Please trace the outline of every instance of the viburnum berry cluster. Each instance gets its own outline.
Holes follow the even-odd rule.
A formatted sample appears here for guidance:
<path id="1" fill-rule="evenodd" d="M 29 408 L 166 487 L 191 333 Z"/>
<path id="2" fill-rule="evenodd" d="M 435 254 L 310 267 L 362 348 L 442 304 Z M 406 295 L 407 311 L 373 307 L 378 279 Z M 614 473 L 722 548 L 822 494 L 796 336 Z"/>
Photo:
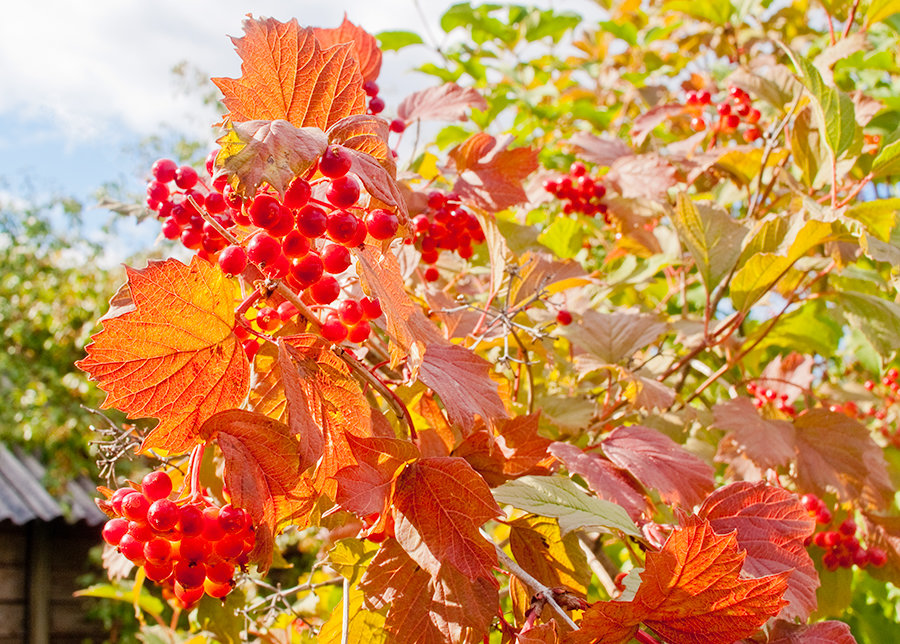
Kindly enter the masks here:
<path id="1" fill-rule="evenodd" d="M 371 332 L 370 321 L 380 316 L 380 305 L 375 301 L 352 299 L 344 290 L 354 279 L 350 249 L 363 243 L 367 237 L 382 241 L 394 238 L 399 231 L 399 220 L 396 213 L 383 208 L 368 209 L 357 205 L 364 191 L 360 181 L 351 171 L 352 160 L 345 147 L 329 145 L 308 176 L 318 170 L 319 179 L 293 178 L 282 196 L 267 188 L 261 188 L 252 199 L 242 199 L 225 180 L 225 174 L 215 174 L 215 151 L 207 158 L 206 169 L 210 180 L 208 187 L 191 166 L 178 166 L 170 159 L 161 159 L 154 164 L 147 190 L 148 204 L 162 222 L 164 237 L 177 239 L 206 259 L 217 262 L 227 275 L 239 275 L 252 263 L 268 278 L 282 280 L 313 310 L 319 311 L 324 337 L 334 342 L 364 342 Z M 252 356 L 258 346 L 253 339 L 245 342 L 245 351 Z M 229 243 L 226 235 L 240 230 L 241 243 Z M 453 248 L 461 248 L 464 235 L 455 235 Z M 275 330 L 268 321 L 258 329 L 265 333 Z M 295 306 L 293 312 L 279 317 L 282 322 L 297 314 Z M 259 321 L 276 319 L 267 313 Z M 448 236 L 438 236 L 446 246 Z"/>
<path id="2" fill-rule="evenodd" d="M 426 281 L 433 282 L 439 280 L 439 272 L 433 265 L 437 262 L 441 251 L 455 252 L 462 259 L 470 259 L 474 252 L 473 246 L 484 242 L 485 236 L 477 217 L 464 207 L 456 193 L 446 193 L 436 190 L 428 193 L 426 209 L 412 219 L 414 238 L 408 242 L 413 243 L 421 253 L 422 262 L 431 266 L 425 270 L 424 277 Z"/>
<path id="3" fill-rule="evenodd" d="M 881 378 L 877 382 L 871 379 L 864 382 L 865 389 L 879 397 L 880 401 L 870 405 L 864 412 L 860 412 L 861 416 L 878 422 L 878 432 L 896 446 L 900 447 L 900 433 L 888 420 L 890 414 L 900 400 L 900 372 L 894 366 L 885 371 Z"/>
<path id="4" fill-rule="evenodd" d="M 834 529 L 828 529 L 817 532 L 807 539 L 807 545 L 812 544 L 823 550 L 822 563 L 827 570 L 834 571 L 839 568 L 864 567 L 870 565 L 877 568 L 883 567 L 887 561 L 887 554 L 879 547 L 863 547 L 857 535 L 858 527 L 852 517 L 848 516 Z M 800 501 L 820 526 L 830 527 L 834 520 L 834 514 L 822 499 L 813 494 L 805 494 Z"/>
<path id="5" fill-rule="evenodd" d="M 603 215 L 605 222 L 610 223 L 607 204 L 603 200 L 606 194 L 606 188 L 600 179 L 589 174 L 586 165 L 580 161 L 576 161 L 571 164 L 568 174 L 555 178 L 546 180 L 543 185 L 544 189 L 558 199 L 563 200 L 563 212 L 567 214 L 579 213 L 592 217 L 598 214 Z"/>
<path id="6" fill-rule="evenodd" d="M 133 484 L 110 493 L 109 498 L 99 504 L 111 517 L 102 530 L 103 539 L 135 565 L 143 568 L 146 577 L 164 588 L 169 588 L 184 608 L 194 605 L 204 594 L 223 599 L 235 586 L 234 576 L 237 568 L 247 564 L 255 543 L 254 527 L 249 516 L 243 509 L 228 505 L 218 507 L 199 495 L 179 500 L 173 492 L 172 478 L 164 471 L 152 471 L 143 478 L 140 485 Z"/>
<path id="7" fill-rule="evenodd" d="M 779 393 L 772 389 L 765 387 L 760 387 L 756 382 L 751 382 L 746 385 L 747 392 L 754 396 L 754 404 L 757 408 L 762 409 L 768 406 L 779 411 L 788 416 L 793 417 L 797 415 L 797 410 L 794 405 L 788 402 L 790 397 L 785 393 Z"/>
<path id="8" fill-rule="evenodd" d="M 705 89 L 688 93 L 683 105 L 684 113 L 690 117 L 690 126 L 693 131 L 698 132 L 710 129 L 717 135 L 724 134 L 738 134 L 747 143 L 752 143 L 762 136 L 758 125 L 761 115 L 760 111 L 752 106 L 749 94 L 744 90 L 735 86 L 730 86 L 727 91 L 727 95 L 715 99 L 710 91 Z"/>

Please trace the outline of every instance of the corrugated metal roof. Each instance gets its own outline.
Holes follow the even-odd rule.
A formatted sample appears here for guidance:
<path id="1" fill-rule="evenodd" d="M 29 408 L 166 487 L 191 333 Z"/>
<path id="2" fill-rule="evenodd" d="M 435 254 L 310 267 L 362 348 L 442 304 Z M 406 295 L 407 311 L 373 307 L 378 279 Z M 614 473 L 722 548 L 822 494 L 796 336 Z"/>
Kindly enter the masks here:
<path id="1" fill-rule="evenodd" d="M 91 525 L 100 525 L 107 518 L 92 501 L 97 492 L 92 484 L 85 476 L 68 484 L 65 492 L 56 499 L 47 491 L 42 482 L 47 470 L 33 457 L 16 446 L 11 450 L 0 443 L 0 521 L 10 520 L 19 526 L 34 520 L 48 521 L 63 518 L 72 523 L 84 521 Z"/>

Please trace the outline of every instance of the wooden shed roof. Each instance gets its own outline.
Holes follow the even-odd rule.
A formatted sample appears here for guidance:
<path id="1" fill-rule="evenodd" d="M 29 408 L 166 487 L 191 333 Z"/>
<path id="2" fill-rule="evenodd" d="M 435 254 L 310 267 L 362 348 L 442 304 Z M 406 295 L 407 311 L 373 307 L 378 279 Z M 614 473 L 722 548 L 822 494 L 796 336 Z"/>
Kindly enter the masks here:
<path id="1" fill-rule="evenodd" d="M 69 482 L 64 493 L 55 497 L 48 492 L 43 483 L 47 469 L 33 457 L 18 447 L 9 448 L 0 442 L 0 521 L 9 520 L 19 526 L 35 520 L 46 521 L 63 518 L 72 523 L 83 521 L 93 526 L 99 525 L 107 519 L 93 501 L 96 492 L 93 484 L 85 477 Z"/>

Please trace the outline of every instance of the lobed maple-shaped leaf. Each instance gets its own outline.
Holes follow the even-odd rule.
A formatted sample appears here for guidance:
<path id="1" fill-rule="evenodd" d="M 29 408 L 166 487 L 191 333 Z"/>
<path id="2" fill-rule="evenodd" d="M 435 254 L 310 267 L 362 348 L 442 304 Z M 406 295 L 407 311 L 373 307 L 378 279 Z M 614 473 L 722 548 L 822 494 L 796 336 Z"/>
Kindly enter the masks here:
<path id="1" fill-rule="evenodd" d="M 768 644 L 856 644 L 856 640 L 851 633 L 850 626 L 845 622 L 830 620 L 809 624 L 798 624 L 780 619 L 775 621 L 768 640 Z"/>
<path id="2" fill-rule="evenodd" d="M 385 627 L 399 644 L 445 644 L 449 642 L 470 643 L 479 642 L 487 635 L 492 620 L 499 606 L 497 584 L 493 577 L 466 578 L 452 566 L 443 566 L 434 576 L 421 568 L 395 539 L 387 539 L 368 567 L 360 583 L 368 605 L 377 610 L 389 605 Z"/>
<path id="3" fill-rule="evenodd" d="M 370 245 L 363 249 L 354 251 L 358 259 L 358 271 L 366 291 L 379 298 L 387 320 L 387 331 L 392 341 L 392 358 L 397 361 L 404 359 L 421 381 L 438 395 L 452 424 L 457 425 L 467 434 L 474 428 L 476 414 L 490 426 L 509 416 L 499 395 L 497 383 L 489 377 L 491 364 L 467 348 L 449 343 L 437 328 L 411 300 L 405 289 L 396 257 L 391 252 L 383 253 Z"/>
<path id="4" fill-rule="evenodd" d="M 468 109 L 473 107 L 482 110 L 487 110 L 487 103 L 481 94 L 473 88 L 464 88 L 454 83 L 450 82 L 437 87 L 433 87 L 418 91 L 411 94 L 402 100 L 397 109 L 397 117 L 407 123 L 423 120 L 466 121 Z"/>
<path id="5" fill-rule="evenodd" d="M 655 510 L 646 495 L 628 473 L 616 467 L 611 461 L 596 453 L 586 452 L 575 446 L 564 442 L 554 442 L 548 450 L 563 464 L 570 474 L 578 474 L 584 479 L 588 486 L 598 497 L 619 505 L 626 510 L 631 518 L 635 520 L 651 517 Z"/>
<path id="6" fill-rule="evenodd" d="M 216 142 L 221 146 L 216 159 L 216 164 L 237 178 L 237 191 L 242 195 L 252 197 L 261 183 L 266 182 L 282 194 L 294 177 L 303 175 L 318 159 L 326 149 L 328 141 L 324 133 L 317 127 L 296 127 L 286 120 L 277 119 L 226 123 L 226 134 Z"/>
<path id="7" fill-rule="evenodd" d="M 761 578 L 747 579 L 740 576 L 746 554 L 740 551 L 734 534 L 718 535 L 706 521 L 690 517 L 684 526 L 672 532 L 659 552 L 648 552 L 640 586 L 631 602 L 597 602 L 585 611 L 579 630 L 570 635 L 575 644 L 602 642 L 611 644 L 628 642 L 642 622 L 671 644 L 730 644 L 755 632 L 771 617 L 777 614 L 786 603 L 782 598 L 787 586 L 788 572 Z"/>
<path id="8" fill-rule="evenodd" d="M 738 452 L 763 469 L 785 466 L 795 457 L 795 429 L 789 421 L 764 419 L 749 397 L 739 397 L 716 405 L 713 409 L 714 419 L 714 426 L 728 432 L 720 444 L 719 455 L 727 454 L 722 447 L 732 444 Z"/>
<path id="9" fill-rule="evenodd" d="M 296 19 L 283 23 L 271 18 L 261 19 L 248 18 L 243 23 L 245 36 L 231 39 L 242 61 L 240 79 L 212 78 L 223 93 L 223 102 L 229 111 L 225 118 L 235 122 L 283 119 L 298 127 L 314 127 L 325 130 L 344 117 L 365 112 L 365 98 L 359 64 L 355 56 L 355 45 L 350 43 L 338 44 L 323 50 L 312 28 L 300 28 Z"/>
<path id="10" fill-rule="evenodd" d="M 234 332 L 234 286 L 216 265 L 194 256 L 189 266 L 175 259 L 152 263 L 143 270 L 125 267 L 133 308 L 124 307 L 120 316 L 103 320 L 103 328 L 86 348 L 87 357 L 77 363 L 107 394 L 103 408 L 115 407 L 127 413 L 130 418 L 155 417 L 160 422 L 143 440 L 141 451 L 155 448 L 174 453 L 184 453 L 200 442 L 199 427 L 204 421 L 220 411 L 237 407 L 243 402 L 249 387 L 249 363 Z"/>
<path id="11" fill-rule="evenodd" d="M 300 447 L 297 439 L 284 424 L 259 413 L 235 409 L 221 412 L 206 420 L 200 428 L 200 435 L 205 441 L 217 441 L 224 458 L 224 479 L 234 505 L 245 509 L 253 519 L 256 530 L 256 542 L 251 557 L 259 562 L 260 569 L 265 571 L 271 562 L 275 531 L 284 520 L 292 519 L 299 528 L 306 524 L 303 518 L 311 509 L 317 496 L 309 478 L 300 467 Z"/>
<path id="12" fill-rule="evenodd" d="M 844 414 L 823 409 L 812 409 L 796 417 L 793 422 L 796 433 L 796 457 L 797 479 L 800 489 L 812 491 L 823 497 L 832 489 L 841 500 L 861 502 L 875 508 L 885 507 L 893 497 L 894 489 L 889 476 L 882 448 L 872 440 L 869 430 L 862 424 Z"/>
<path id="13" fill-rule="evenodd" d="M 689 508 L 702 501 L 715 487 L 713 468 L 658 431 L 645 427 L 636 425 L 625 427 L 619 427 L 608 434 L 601 444 L 604 453 L 616 466 L 627 471 L 646 488 L 657 490 L 664 501 Z"/>
<path id="14" fill-rule="evenodd" d="M 392 502 L 397 540 L 417 564 L 434 576 L 448 564 L 470 579 L 491 577 L 491 569 L 497 564 L 497 556 L 493 546 L 479 533 L 481 524 L 502 515 L 485 481 L 461 458 L 439 457 L 423 459 L 408 465 L 398 477 Z"/>
<path id="15" fill-rule="evenodd" d="M 721 535 L 735 532 L 739 548 L 747 551 L 743 570 L 751 576 L 757 577 L 791 571 L 785 598 L 788 602 L 780 616 L 786 619 L 799 618 L 804 621 L 817 607 L 816 590 L 819 585 L 819 578 L 813 562 L 804 545 L 806 539 L 812 536 L 816 526 L 815 521 L 800 503 L 796 495 L 784 489 L 761 482 L 752 483 L 741 481 L 716 489 L 703 503 L 697 512 L 697 516 L 708 521 L 715 532 Z"/>
<path id="16" fill-rule="evenodd" d="M 600 166 L 610 167 L 619 159 L 634 155 L 633 150 L 625 143 L 619 139 L 602 137 L 586 132 L 578 132 L 569 139 L 568 143 L 577 149 L 580 158 Z"/>
<path id="17" fill-rule="evenodd" d="M 645 154 L 623 156 L 614 161 L 604 180 L 616 193 L 626 198 L 639 198 L 662 199 L 667 193 L 668 189 L 678 184 L 678 174 L 675 167 L 668 161 L 657 153 L 647 153 Z M 653 181 L 646 181 L 649 176 L 653 176 Z"/>
<path id="18" fill-rule="evenodd" d="M 338 485 L 334 502 L 361 517 L 376 513 L 383 514 L 390 499 L 392 485 L 403 467 L 419 457 L 419 452 L 415 445 L 409 441 L 387 437 L 358 437 L 348 433 L 345 438 L 357 464 L 339 469 L 333 477 Z"/>
<path id="19" fill-rule="evenodd" d="M 608 314 L 588 309 L 572 324 L 564 328 L 561 333 L 581 349 L 599 358 L 606 363 L 614 364 L 631 357 L 636 351 L 652 343 L 668 329 L 667 325 L 655 316 L 624 312 Z"/>
<path id="20" fill-rule="evenodd" d="M 501 141 L 486 133 L 478 132 L 448 153 L 456 166 L 459 175 L 453 189 L 460 197 L 481 209 L 491 212 L 496 212 L 528 201 L 522 182 L 539 167 L 536 149 L 525 147 L 511 149 L 507 147 L 512 139 L 508 137 Z"/>
<path id="21" fill-rule="evenodd" d="M 453 455 L 466 459 L 473 468 L 493 487 L 513 478 L 527 474 L 542 475 L 550 474 L 547 466 L 550 461 L 548 449 L 552 442 L 538 434 L 540 412 L 519 416 L 497 423 L 496 435 L 485 428 L 480 429 L 467 436 L 459 446 L 453 451 Z"/>
<path id="22" fill-rule="evenodd" d="M 348 43 L 353 45 L 355 58 L 358 62 L 362 78 L 366 81 L 375 81 L 379 75 L 382 61 L 382 52 L 378 45 L 376 38 L 360 27 L 349 21 L 345 12 L 343 20 L 340 26 L 336 28 L 314 28 L 316 38 L 324 50 L 337 44 Z"/>

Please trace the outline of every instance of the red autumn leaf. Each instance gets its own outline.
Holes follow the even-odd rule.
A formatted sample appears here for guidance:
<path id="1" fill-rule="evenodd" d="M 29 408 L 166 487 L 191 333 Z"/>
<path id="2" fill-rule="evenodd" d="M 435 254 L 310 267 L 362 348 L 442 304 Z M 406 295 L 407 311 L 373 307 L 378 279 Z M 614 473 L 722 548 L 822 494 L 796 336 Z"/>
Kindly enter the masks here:
<path id="1" fill-rule="evenodd" d="M 792 424 L 782 420 L 770 420 L 762 418 L 750 398 L 739 397 L 714 406 L 713 411 L 715 421 L 714 426 L 728 432 L 722 442 L 723 446 L 733 443 L 738 452 L 763 469 L 773 468 L 787 465 L 795 457 L 795 432 Z M 720 453 L 724 453 L 722 449 L 720 444 Z"/>
<path id="2" fill-rule="evenodd" d="M 662 199 L 667 193 L 669 189 L 678 183 L 677 171 L 674 166 L 658 154 L 653 153 L 621 157 L 615 161 L 603 181 L 624 198 L 637 198 Z M 654 181 L 647 181 L 647 176 L 652 176 Z"/>
<path id="3" fill-rule="evenodd" d="M 647 488 L 657 490 L 664 501 L 689 508 L 702 501 L 715 487 L 713 468 L 658 431 L 646 427 L 636 426 L 619 427 L 612 431 L 601 443 L 603 451 L 614 464 L 627 471 Z"/>
<path id="4" fill-rule="evenodd" d="M 304 174 L 318 159 L 327 147 L 327 138 L 320 129 L 312 127 L 295 127 L 287 121 L 279 119 L 271 121 L 256 120 L 226 124 L 227 133 L 217 141 L 221 147 L 216 159 L 217 164 L 238 179 L 237 190 L 243 195 L 252 197 L 263 180 L 282 194 L 293 178 Z"/>
<path id="5" fill-rule="evenodd" d="M 486 483 L 462 458 L 445 457 L 424 459 L 408 465 L 400 475 L 395 485 L 393 505 L 397 539 L 417 564 L 433 575 L 449 564 L 471 580 L 480 577 L 491 578 L 491 569 L 498 562 L 494 548 L 479 532 L 480 525 L 502 514 Z"/>
<path id="6" fill-rule="evenodd" d="M 134 309 L 103 322 L 103 330 L 94 336 L 86 349 L 87 357 L 76 364 L 107 393 L 103 408 L 114 407 L 127 413 L 130 418 L 156 417 L 160 423 L 144 440 L 141 451 L 157 448 L 173 453 L 184 453 L 199 442 L 198 426 L 217 412 L 239 406 L 247 394 L 249 386 L 249 364 L 240 343 L 234 334 L 234 286 L 216 266 L 194 256 L 189 267 L 175 259 L 152 263 L 142 271 L 126 267 L 129 288 Z"/>
<path id="7" fill-rule="evenodd" d="M 517 416 L 497 424 L 496 434 L 485 428 L 472 433 L 453 451 L 454 456 L 465 458 L 474 469 L 493 487 L 506 481 L 526 474 L 547 475 L 549 471 L 546 466 L 549 460 L 548 448 L 553 442 L 538 435 L 538 428 L 540 412 L 524 416 Z"/>
<path id="8" fill-rule="evenodd" d="M 856 640 L 851 633 L 850 626 L 844 622 L 833 620 L 829 620 L 807 625 L 794 623 L 777 619 L 770 633 L 768 644 L 857 644 Z"/>
<path id="9" fill-rule="evenodd" d="M 337 483 L 336 503 L 361 517 L 376 513 L 383 513 L 390 497 L 392 484 L 405 464 L 414 461 L 419 455 L 415 445 L 405 440 L 386 437 L 371 437 L 363 438 L 348 434 L 346 440 L 357 464 L 345 467 L 337 471 L 333 477 Z"/>
<path id="10" fill-rule="evenodd" d="M 889 581 L 896 585 L 900 585 L 900 517 L 894 516 L 883 516 L 868 513 L 864 515 L 868 547 L 880 548 L 887 557 L 884 567 L 868 567 L 867 572 L 875 578 Z"/>
<path id="11" fill-rule="evenodd" d="M 296 19 L 283 23 L 271 18 L 260 20 L 249 18 L 244 21 L 244 37 L 232 39 L 242 62 L 240 79 L 218 78 L 211 79 L 223 92 L 223 102 L 229 111 L 225 118 L 234 121 L 267 120 L 283 119 L 298 127 L 315 127 L 325 130 L 343 117 L 365 112 L 365 98 L 359 64 L 354 54 L 355 45 L 348 43 L 336 45 L 323 50 L 312 28 L 300 28 Z"/>
<path id="12" fill-rule="evenodd" d="M 317 496 L 308 478 L 300 467 L 299 445 L 297 439 L 284 424 L 259 413 L 234 409 L 218 413 L 204 422 L 199 432 L 205 441 L 216 440 L 224 457 L 224 479 L 234 504 L 246 510 L 252 516 L 256 530 L 256 542 L 252 556 L 264 572 L 271 562 L 275 531 L 281 522 L 291 518 L 298 527 L 304 525 L 302 518 L 312 507 Z"/>
<path id="13" fill-rule="evenodd" d="M 785 599 L 789 602 L 780 615 L 789 619 L 797 617 L 804 620 L 817 608 L 816 591 L 820 580 L 803 542 L 815 531 L 815 521 L 800 503 L 795 494 L 763 482 L 752 483 L 743 481 L 730 484 L 714 491 L 696 512 L 700 518 L 708 521 L 715 532 L 721 535 L 736 531 L 737 545 L 748 553 L 743 570 L 752 577 L 759 577 L 791 570 Z"/>
<path id="14" fill-rule="evenodd" d="M 300 465 L 302 472 L 315 465 L 324 453 L 325 440 L 322 426 L 312 414 L 311 402 L 307 396 L 307 392 L 316 397 L 321 395 L 313 383 L 304 385 L 305 378 L 315 381 L 316 369 L 309 365 L 305 358 L 297 353 L 283 337 L 277 341 L 278 348 L 277 367 L 280 375 L 286 410 L 287 424 L 293 434 L 298 437 L 300 448 Z"/>
<path id="15" fill-rule="evenodd" d="M 359 586 L 365 594 L 366 603 L 376 610 L 390 605 L 384 627 L 398 644 L 445 644 L 449 642 L 470 642 L 479 641 L 486 636 L 499 605 L 497 585 L 493 578 L 480 577 L 470 580 L 450 566 L 443 566 L 436 575 L 431 575 L 420 567 L 404 550 L 397 540 L 389 539 L 384 543 L 367 568 Z"/>
<path id="16" fill-rule="evenodd" d="M 630 133 L 635 146 L 639 147 L 656 126 L 675 116 L 680 115 L 683 111 L 683 106 L 676 104 L 665 104 L 656 106 L 634 119 Z"/>
<path id="17" fill-rule="evenodd" d="M 800 489 L 812 491 L 821 497 L 833 490 L 842 501 L 857 501 L 876 508 L 884 507 L 893 498 L 894 489 L 887 471 L 887 466 L 882 449 L 872 440 L 869 430 L 859 422 L 843 414 L 823 409 L 813 409 L 798 416 L 793 422 L 796 433 L 796 453 L 797 479 Z"/>
<path id="18" fill-rule="evenodd" d="M 391 252 L 383 253 L 371 246 L 366 246 L 364 250 L 356 252 L 360 277 L 367 291 L 380 300 L 387 320 L 387 331 L 393 343 L 392 356 L 395 360 L 406 359 L 407 363 L 420 380 L 440 397 L 451 423 L 460 427 L 465 435 L 473 429 L 476 414 L 491 426 L 508 415 L 498 392 L 498 384 L 489 378 L 490 364 L 470 350 L 448 342 L 437 328 L 412 301 L 405 289 L 396 257 Z"/>
<path id="19" fill-rule="evenodd" d="M 641 578 L 642 582 L 631 602 L 597 602 L 585 611 L 580 630 L 572 634 L 572 641 L 582 644 L 597 642 L 614 643 L 627 641 L 636 631 L 638 624 L 643 623 L 672 644 L 730 644 L 755 632 L 771 617 L 777 614 L 786 603 L 782 598 L 787 586 L 788 572 L 761 578 L 749 579 L 740 576 L 746 554 L 740 551 L 734 534 L 718 535 L 706 521 L 690 517 L 685 526 L 673 531 L 659 552 L 648 552 Z"/>
<path id="20" fill-rule="evenodd" d="M 585 132 L 577 132 L 568 142 L 577 149 L 579 158 L 598 165 L 609 167 L 617 160 L 634 154 L 630 147 L 618 139 L 601 137 Z"/>
<path id="21" fill-rule="evenodd" d="M 440 86 L 417 91 L 403 99 L 397 109 L 398 118 L 408 123 L 418 120 L 466 121 L 468 109 L 473 107 L 482 110 L 487 109 L 487 103 L 478 91 L 472 88 L 465 88 L 451 82 Z"/>
<path id="22" fill-rule="evenodd" d="M 389 123 L 379 116 L 363 114 L 347 117 L 334 124 L 326 133 L 329 143 L 340 145 L 351 150 L 367 154 L 375 159 L 388 174 L 391 179 L 396 178 L 396 162 L 388 141 L 389 131 Z"/>
<path id="23" fill-rule="evenodd" d="M 382 61 L 382 51 L 378 46 L 376 38 L 360 27 L 349 21 L 345 12 L 344 18 L 340 26 L 336 28 L 315 28 L 314 33 L 322 48 L 326 49 L 336 44 L 349 43 L 353 45 L 355 58 L 357 59 L 362 77 L 366 81 L 375 81 L 379 75 Z"/>
<path id="24" fill-rule="evenodd" d="M 341 468 L 356 463 L 347 441 L 347 434 L 363 437 L 384 434 L 384 429 L 380 422 L 375 422 L 375 417 L 358 383 L 352 376 L 349 368 L 332 352 L 330 344 L 311 333 L 281 339 L 289 364 L 282 366 L 282 373 L 287 373 L 295 378 L 294 385 L 286 384 L 286 393 L 293 386 L 297 386 L 287 397 L 289 419 L 292 427 L 302 428 L 307 426 L 312 438 L 304 445 L 304 465 L 315 455 L 321 432 L 322 454 L 315 472 L 314 483 L 317 490 L 333 497 L 336 487 L 332 477 Z M 319 429 L 317 433 L 311 426 Z"/>
<path id="25" fill-rule="evenodd" d="M 656 316 L 631 313 L 601 313 L 588 308 L 573 324 L 565 327 L 562 333 L 581 349 L 609 364 L 614 364 L 630 358 L 638 350 L 656 341 L 659 336 L 668 330 L 668 326 Z"/>
<path id="26" fill-rule="evenodd" d="M 480 131 L 449 153 L 456 166 L 459 176 L 453 188 L 463 199 L 484 210 L 492 212 L 501 210 L 526 202 L 527 196 L 523 187 L 523 183 L 527 176 L 538 168 L 537 150 L 525 147 L 508 149 L 510 138 L 499 141 L 492 136 Z"/>
<path id="27" fill-rule="evenodd" d="M 654 509 L 650 501 L 628 473 L 614 466 L 612 462 L 598 454 L 586 452 L 575 446 L 562 442 L 553 442 L 549 449 L 550 453 L 560 460 L 570 474 L 579 474 L 597 496 L 623 507 L 634 520 L 652 516 Z"/>
<path id="28" fill-rule="evenodd" d="M 541 624 L 537 625 L 525 632 L 521 632 L 516 635 L 516 641 L 520 644 L 558 644 L 560 640 L 556 621 L 551 621 L 545 624 Z"/>

